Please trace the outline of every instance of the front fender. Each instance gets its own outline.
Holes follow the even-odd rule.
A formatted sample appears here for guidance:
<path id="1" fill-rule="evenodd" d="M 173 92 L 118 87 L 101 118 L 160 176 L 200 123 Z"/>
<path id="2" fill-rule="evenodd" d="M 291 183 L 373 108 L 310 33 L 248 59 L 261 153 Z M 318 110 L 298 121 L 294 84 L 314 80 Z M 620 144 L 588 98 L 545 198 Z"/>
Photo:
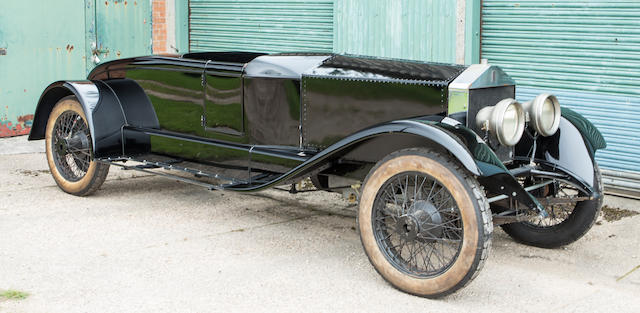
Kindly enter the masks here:
<path id="1" fill-rule="evenodd" d="M 606 142 L 604 138 L 598 129 L 588 120 L 580 114 L 568 108 L 561 108 L 561 116 L 573 125 L 580 133 L 584 140 L 587 147 L 592 158 L 595 157 L 595 152 L 599 149 L 603 149 L 607 146 Z"/>
<path id="2" fill-rule="evenodd" d="M 438 127 L 448 132 L 458 142 L 464 146 L 474 161 L 479 170 L 478 179 L 485 189 L 494 194 L 507 196 L 515 199 L 529 208 L 537 211 L 544 212 L 543 206 L 528 192 L 523 187 L 503 164 L 493 151 L 475 132 L 456 121 L 448 118 L 444 118 L 439 122 L 431 122 L 433 126 Z"/>
<path id="3" fill-rule="evenodd" d="M 536 161 L 550 170 L 562 171 L 576 183 L 584 188 L 586 192 L 595 196 L 600 187 L 596 174 L 595 152 L 606 147 L 606 143 L 600 132 L 583 116 L 571 110 L 563 108 L 558 130 L 554 135 L 547 137 L 538 137 L 536 143 L 537 147 L 535 157 Z M 516 158 L 527 159 L 533 139 L 524 138 L 516 148 Z"/>
<path id="4" fill-rule="evenodd" d="M 240 186 L 229 188 L 238 191 L 252 191 L 271 187 L 281 182 L 302 177 L 313 169 L 333 158 L 337 155 L 342 155 L 359 144 L 374 138 L 395 134 L 409 134 L 424 138 L 423 145 L 434 144 L 452 154 L 468 171 L 477 176 L 486 189 L 496 194 L 504 194 L 515 198 L 532 209 L 541 210 L 542 206 L 526 191 L 522 187 L 504 166 L 487 144 L 470 129 L 461 124 L 457 121 L 446 117 L 427 117 L 419 119 L 393 121 L 368 128 L 346 137 L 323 150 L 306 161 L 273 181 L 257 186 Z"/>
<path id="5" fill-rule="evenodd" d="M 302 177 L 313 169 L 333 159 L 337 156 L 343 155 L 358 145 L 374 138 L 387 135 L 400 133 L 405 134 L 411 134 L 423 137 L 439 145 L 444 148 L 457 158 L 466 169 L 475 175 L 481 175 L 481 171 L 469 150 L 458 140 L 442 127 L 436 125 L 436 122 L 425 120 L 399 120 L 377 125 L 360 131 L 344 138 L 324 149 L 293 169 L 274 180 L 258 186 L 241 186 L 229 188 L 238 191 L 252 191 L 264 189 L 275 185 L 281 182 Z"/>

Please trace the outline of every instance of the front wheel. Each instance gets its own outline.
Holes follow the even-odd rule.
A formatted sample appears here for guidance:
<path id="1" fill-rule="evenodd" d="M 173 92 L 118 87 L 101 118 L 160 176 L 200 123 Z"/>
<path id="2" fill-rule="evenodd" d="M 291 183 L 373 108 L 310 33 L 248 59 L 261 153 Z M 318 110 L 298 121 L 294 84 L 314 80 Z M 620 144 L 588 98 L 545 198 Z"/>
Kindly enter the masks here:
<path id="1" fill-rule="evenodd" d="M 600 197 L 595 199 L 571 202 L 571 198 L 578 198 L 586 196 L 570 185 L 563 182 L 557 183 L 548 188 L 543 189 L 537 196 L 547 199 L 567 200 L 566 203 L 546 205 L 546 210 L 550 213 L 548 217 L 542 218 L 537 215 L 531 215 L 527 221 L 502 225 L 503 230 L 518 242 L 528 245 L 544 248 L 557 248 L 575 242 L 587 233 L 596 221 L 600 213 L 603 200 L 603 191 L 601 179 L 601 173 L 596 163 L 594 172 Z"/>
<path id="2" fill-rule="evenodd" d="M 450 157 L 422 149 L 406 149 L 391 154 L 377 164 L 368 175 L 363 185 L 358 214 L 358 226 L 363 247 L 371 263 L 381 276 L 398 289 L 419 296 L 434 298 L 449 294 L 463 287 L 473 279 L 481 268 L 488 255 L 493 227 L 487 199 L 475 178 L 468 174 Z"/>
<path id="3" fill-rule="evenodd" d="M 75 97 L 66 97 L 59 101 L 52 110 L 48 120 L 45 136 L 47 161 L 52 175 L 57 185 L 64 191 L 70 194 L 81 196 L 89 195 L 97 190 L 103 183 L 108 173 L 109 165 L 100 163 L 94 160 L 90 130 L 82 107 Z"/>

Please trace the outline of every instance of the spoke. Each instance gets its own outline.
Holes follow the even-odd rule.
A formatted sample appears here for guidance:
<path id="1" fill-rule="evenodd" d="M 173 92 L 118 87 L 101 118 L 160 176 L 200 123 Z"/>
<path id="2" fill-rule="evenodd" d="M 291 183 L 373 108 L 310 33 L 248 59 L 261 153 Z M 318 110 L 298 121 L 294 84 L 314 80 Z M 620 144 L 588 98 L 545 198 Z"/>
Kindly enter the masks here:
<path id="1" fill-rule="evenodd" d="M 405 178 L 406 183 L 405 184 L 404 188 L 405 192 L 404 197 L 404 204 L 407 205 L 408 197 L 409 179 L 409 175 L 406 175 Z"/>
<path id="2" fill-rule="evenodd" d="M 462 239 L 461 233 L 462 229 L 456 229 L 455 231 L 451 232 L 446 231 L 446 229 L 445 228 L 445 233 L 447 238 L 451 240 L 456 240 L 461 241 Z M 455 238 L 451 238 L 450 234 L 453 234 L 457 237 Z M 451 230 L 453 230 L 452 228 Z"/>
<path id="3" fill-rule="evenodd" d="M 435 224 L 430 224 L 433 225 L 432 227 L 423 229 L 422 233 L 428 233 L 431 231 L 440 227 L 442 227 L 442 232 L 443 231 L 449 231 L 458 232 L 462 230 L 461 228 L 449 227 L 443 227 L 441 225 Z M 434 238 L 428 238 L 431 239 L 436 239 Z M 422 237 L 425 238 L 427 237 Z"/>
<path id="4" fill-rule="evenodd" d="M 408 253 L 409 255 L 407 259 L 407 264 L 409 268 L 410 270 L 412 266 L 412 262 L 414 258 L 415 246 L 416 245 L 410 244 L 408 246 Z"/>
<path id="5" fill-rule="evenodd" d="M 447 204 L 454 201 L 451 195 L 449 194 L 447 194 L 447 200 L 442 203 L 444 204 L 442 205 Z M 438 211 L 442 213 L 443 212 L 439 209 L 443 206 L 439 206 L 437 209 L 438 209 Z M 453 207 L 454 206 L 450 205 L 451 209 L 453 209 Z"/>
<path id="6" fill-rule="evenodd" d="M 63 137 L 64 137 L 63 133 L 67 133 L 67 123 L 68 115 L 65 114 L 60 117 L 59 116 L 60 124 L 60 136 Z"/>
<path id="7" fill-rule="evenodd" d="M 379 221 L 383 221 L 387 219 L 389 217 L 387 216 L 382 216 L 378 217 L 374 220 Z"/>
<path id="8" fill-rule="evenodd" d="M 432 199 L 436 196 L 442 191 L 446 189 L 444 187 L 443 185 L 438 191 L 429 198 L 426 200 L 430 200 Z"/>
<path id="9" fill-rule="evenodd" d="M 406 241 L 402 239 L 400 239 L 400 247 L 397 251 L 397 256 L 395 257 L 400 257 L 402 254 L 402 252 L 406 244 Z"/>
<path id="10" fill-rule="evenodd" d="M 423 179 L 423 180 L 419 188 L 417 189 L 420 190 L 421 195 L 422 193 L 422 189 L 426 180 L 427 180 L 427 179 L 426 175 Z M 417 182 L 416 183 L 417 185 Z"/>
<path id="11" fill-rule="evenodd" d="M 394 204 L 398 205 L 398 202 L 395 189 L 394 190 L 394 186 L 391 182 L 390 184 L 391 189 L 394 199 Z"/>
<path id="12" fill-rule="evenodd" d="M 386 202 L 387 202 L 385 197 L 384 205 L 383 209 L 382 209 L 384 213 L 390 216 L 395 220 L 393 221 L 397 221 L 396 215 L 400 216 L 396 213 L 395 214 L 393 213 L 388 211 L 387 208 Z M 385 195 L 388 195 L 388 190 L 384 189 Z M 391 200 L 390 197 L 389 200 Z M 395 202 L 394 204 L 396 204 Z"/>
<path id="13" fill-rule="evenodd" d="M 431 188 L 428 195 L 425 200 L 429 200 L 431 197 L 433 190 L 437 183 L 435 180 L 434 180 Z"/>
<path id="14" fill-rule="evenodd" d="M 423 258 L 423 262 L 426 271 L 429 271 L 430 259 L 430 255 L 431 249 L 427 253 L 427 248 L 432 248 L 430 245 L 423 245 L 424 254 Z M 429 262 L 427 262 L 428 260 Z"/>
<path id="15" fill-rule="evenodd" d="M 418 174 L 416 174 L 416 176 L 413 181 L 413 203 L 416 203 L 416 199 L 418 194 Z"/>
<path id="16" fill-rule="evenodd" d="M 78 153 L 88 157 L 90 157 L 90 153 L 88 149 L 84 150 L 85 149 L 81 150 L 70 149 L 69 151 L 73 154 L 77 154 Z"/>
<path id="17" fill-rule="evenodd" d="M 386 187 L 384 190 L 384 194 L 385 198 L 384 199 L 386 203 L 388 201 L 386 200 L 393 201 L 394 201 L 394 205 L 395 203 L 394 199 L 391 199 L 396 197 L 389 194 L 389 191 Z"/>
<path id="18" fill-rule="evenodd" d="M 429 266 L 430 264 L 435 272 L 436 268 L 432 261 L 433 260 L 432 258 L 435 248 L 433 245 L 428 245 L 428 246 L 430 249 L 427 259 L 429 263 Z"/>
<path id="19" fill-rule="evenodd" d="M 419 235 L 417 236 L 422 239 L 437 241 L 440 242 L 457 243 L 458 243 L 462 240 L 458 239 L 459 240 L 444 238 L 426 237 Z"/>
<path id="20" fill-rule="evenodd" d="M 380 229 L 385 231 L 386 233 L 393 234 L 395 233 L 395 230 L 392 225 L 390 225 L 387 223 L 382 223 Z"/>
<path id="21" fill-rule="evenodd" d="M 65 127 L 64 136 L 66 139 L 71 130 L 73 117 L 73 114 L 70 114 L 66 116 L 65 121 Z"/>
<path id="22" fill-rule="evenodd" d="M 397 179 L 399 184 L 398 188 L 399 187 L 403 197 L 402 208 L 402 215 L 406 214 L 405 213 L 406 197 L 405 189 L 404 189 L 401 180 L 400 182 L 400 178 Z"/>
<path id="23" fill-rule="evenodd" d="M 434 249 L 435 255 L 437 258 L 441 265 L 441 266 L 445 266 L 446 264 L 444 257 L 439 250 L 441 249 Z M 436 242 L 435 244 L 436 246 L 441 242 Z"/>
<path id="24" fill-rule="evenodd" d="M 75 127 L 78 120 L 79 117 L 80 119 L 80 116 L 77 116 L 77 118 L 73 119 L 73 122 L 70 128 L 68 133 L 68 137 L 70 138 Z"/>
<path id="25" fill-rule="evenodd" d="M 411 259 L 413 262 L 415 270 L 418 271 L 420 270 L 418 264 L 418 258 L 417 258 L 421 250 L 421 245 L 416 245 L 418 244 L 414 243 L 414 249 Z"/>
<path id="26" fill-rule="evenodd" d="M 395 249 L 397 252 L 397 249 L 396 248 L 401 246 L 403 243 L 401 239 L 400 242 L 396 245 L 392 245 L 387 248 L 390 249 Z"/>

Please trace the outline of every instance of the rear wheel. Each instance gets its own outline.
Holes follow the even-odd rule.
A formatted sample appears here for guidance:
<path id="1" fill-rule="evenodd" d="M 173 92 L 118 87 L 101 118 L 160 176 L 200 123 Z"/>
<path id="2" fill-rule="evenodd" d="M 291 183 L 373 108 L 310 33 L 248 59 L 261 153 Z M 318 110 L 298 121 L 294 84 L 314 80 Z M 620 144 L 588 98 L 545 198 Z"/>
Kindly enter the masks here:
<path id="1" fill-rule="evenodd" d="M 602 204 L 602 196 L 598 199 L 571 202 L 571 198 L 581 198 L 585 196 L 569 184 L 560 182 L 551 188 L 546 188 L 543 195 L 535 195 L 553 200 L 568 200 L 564 203 L 545 205 L 546 210 L 550 213 L 548 217 L 542 218 L 537 215 L 531 215 L 527 221 L 502 225 L 504 231 L 517 241 L 527 245 L 545 248 L 557 248 L 575 242 L 587 233 L 599 216 Z M 594 173 L 598 183 L 599 193 L 602 194 L 601 172 L 596 164 Z M 543 205 L 546 201 L 540 201 Z"/>
<path id="2" fill-rule="evenodd" d="M 449 157 L 422 149 L 408 149 L 393 153 L 378 163 L 367 176 L 362 190 L 358 215 L 358 225 L 364 249 L 372 265 L 387 281 L 400 290 L 419 296 L 436 297 L 447 295 L 463 287 L 473 279 L 481 268 L 488 255 L 493 228 L 487 200 L 478 183 Z"/>
<path id="3" fill-rule="evenodd" d="M 96 162 L 93 158 L 93 151 L 90 131 L 82 107 L 75 97 L 65 97 L 55 105 L 48 119 L 45 136 L 47 161 L 53 177 L 57 185 L 64 191 L 73 195 L 84 196 L 95 192 L 103 183 L 108 173 L 109 165 Z"/>

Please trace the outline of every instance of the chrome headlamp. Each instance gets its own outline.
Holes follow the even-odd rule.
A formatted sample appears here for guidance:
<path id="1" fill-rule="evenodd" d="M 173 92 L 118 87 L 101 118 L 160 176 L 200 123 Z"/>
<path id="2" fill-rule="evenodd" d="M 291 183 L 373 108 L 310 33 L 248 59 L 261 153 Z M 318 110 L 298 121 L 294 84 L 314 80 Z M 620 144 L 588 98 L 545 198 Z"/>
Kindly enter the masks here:
<path id="1" fill-rule="evenodd" d="M 500 143 L 505 146 L 512 146 L 518 143 L 523 133 L 525 124 L 525 115 L 522 105 L 514 99 L 509 98 L 502 100 L 495 105 L 482 108 L 476 115 L 476 123 L 478 128 L 488 131 L 497 138 Z"/>
<path id="2" fill-rule="evenodd" d="M 559 125 L 561 113 L 559 102 L 555 96 L 548 94 L 540 94 L 533 100 L 523 103 L 522 105 L 525 111 L 528 112 L 529 117 L 529 121 L 534 130 L 536 130 L 541 136 L 550 136 L 556 133 Z"/>

